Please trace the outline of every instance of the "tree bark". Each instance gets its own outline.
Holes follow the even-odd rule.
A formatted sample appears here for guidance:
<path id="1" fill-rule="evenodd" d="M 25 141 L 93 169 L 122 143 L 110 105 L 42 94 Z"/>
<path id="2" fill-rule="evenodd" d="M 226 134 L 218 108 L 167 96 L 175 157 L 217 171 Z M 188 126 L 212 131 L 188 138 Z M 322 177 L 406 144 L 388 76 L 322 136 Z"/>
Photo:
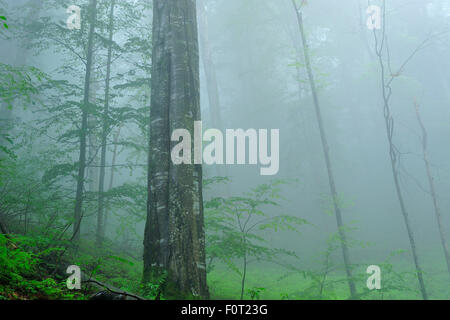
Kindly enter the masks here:
<path id="1" fill-rule="evenodd" d="M 85 75 L 84 92 L 80 137 L 79 168 L 77 178 L 77 184 L 74 215 L 73 234 L 73 241 L 79 241 L 81 231 L 82 209 L 86 162 L 86 142 L 88 123 L 88 110 L 91 78 L 94 36 L 97 6 L 97 0 L 91 0 L 90 7 L 90 27 L 88 39 L 86 69 Z"/>
<path id="2" fill-rule="evenodd" d="M 161 289 L 165 296 L 181 298 L 194 297 L 209 298 L 206 280 L 204 224 L 202 190 L 202 168 L 200 164 L 191 164 L 173 165 L 171 161 L 171 134 L 173 130 L 181 128 L 188 130 L 193 137 L 195 121 L 201 120 L 199 97 L 199 61 L 196 10 L 196 0 L 154 0 L 153 5 L 152 92 L 151 97 L 148 190 L 147 218 L 144 237 L 144 265 L 143 280 L 153 282 L 165 276 L 165 282 Z M 179 142 L 172 142 L 173 146 Z"/>
<path id="3" fill-rule="evenodd" d="M 342 215 L 338 200 L 338 194 L 336 189 L 333 171 L 329 153 L 329 149 L 326 134 L 324 128 L 319 101 L 316 88 L 314 77 L 312 70 L 310 59 L 308 46 L 304 30 L 302 12 L 297 7 L 295 0 L 292 0 L 293 5 L 296 13 L 300 32 L 302 40 L 305 62 L 306 66 L 315 108 L 316 116 L 319 128 L 327 171 L 331 195 L 333 199 L 333 203 L 337 225 L 339 236 L 340 236 L 344 262 L 351 298 L 356 298 L 357 293 L 352 274 L 351 265 L 346 235 L 344 229 L 344 224 L 342 219 Z"/>
<path id="4" fill-rule="evenodd" d="M 450 275 L 450 257 L 445 231 L 443 224 L 440 210 L 437 199 L 434 182 L 428 158 L 427 147 L 427 132 L 421 118 L 418 105 L 416 101 L 414 101 L 417 118 L 422 131 L 422 146 L 424 163 L 426 168 L 427 176 L 430 188 L 431 197 L 432 197 L 435 214 L 440 236 L 441 243 L 443 248 L 449 275 Z"/>

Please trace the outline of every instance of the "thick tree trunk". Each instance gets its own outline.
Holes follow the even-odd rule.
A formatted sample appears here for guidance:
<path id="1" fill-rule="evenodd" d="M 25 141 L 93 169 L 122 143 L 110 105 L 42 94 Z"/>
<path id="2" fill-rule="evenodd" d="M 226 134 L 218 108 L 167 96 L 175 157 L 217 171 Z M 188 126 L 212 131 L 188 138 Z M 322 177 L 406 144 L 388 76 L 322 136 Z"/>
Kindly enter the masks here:
<path id="1" fill-rule="evenodd" d="M 80 135 L 80 147 L 78 169 L 77 184 L 74 215 L 73 232 L 73 241 L 79 241 L 80 237 L 82 214 L 82 207 L 86 164 L 86 142 L 88 123 L 88 110 L 91 79 L 91 73 L 95 25 L 96 20 L 97 0 L 91 0 L 90 7 L 90 27 L 88 39 L 86 68 L 84 90 L 84 94 L 82 116 Z"/>
<path id="2" fill-rule="evenodd" d="M 205 298 L 209 296 L 206 280 L 204 224 L 202 190 L 202 165 L 190 164 L 174 165 L 171 161 L 171 135 L 174 129 L 184 128 L 194 135 L 194 121 L 201 120 L 199 100 L 199 64 L 196 11 L 196 0 L 154 0 L 153 6 L 152 94 L 151 98 L 148 191 L 148 203 L 144 242 L 144 281 L 154 281 L 166 274 L 166 280 L 161 291 L 168 297 L 190 297 L 194 296 Z"/>
<path id="3" fill-rule="evenodd" d="M 356 298 L 357 293 L 352 274 L 351 266 L 348 249 L 346 235 L 344 231 L 344 223 L 343 223 L 341 211 L 338 200 L 338 195 L 335 184 L 333 171 L 329 154 L 329 149 L 327 139 L 324 128 L 318 97 L 314 78 L 312 70 L 306 36 L 304 31 L 302 14 L 297 7 L 295 0 L 292 0 L 293 5 L 296 12 L 299 27 L 301 35 L 306 66 L 315 108 L 316 116 L 319 128 L 328 176 L 331 195 L 333 199 L 333 203 L 339 235 L 340 236 L 344 262 L 346 272 L 351 296 L 351 298 Z"/>
<path id="4" fill-rule="evenodd" d="M 112 0 L 109 19 L 109 39 L 107 62 L 107 68 L 105 84 L 105 102 L 103 116 L 103 124 L 101 142 L 101 152 L 100 167 L 99 188 L 98 186 L 99 193 L 98 202 L 97 225 L 96 240 L 98 245 L 102 244 L 104 237 L 104 189 L 106 157 L 106 149 L 107 137 L 109 130 L 109 99 L 111 70 L 112 50 L 112 43 L 113 37 L 115 0 Z"/>
<path id="5" fill-rule="evenodd" d="M 427 132 L 423 123 L 421 119 L 419 110 L 417 102 L 415 100 L 415 108 L 418 121 L 420 126 L 422 130 L 422 141 L 423 157 L 426 169 L 430 190 L 431 195 L 437 223 L 439 231 L 440 238 L 444 253 L 448 270 L 450 276 L 450 255 L 449 250 L 447 245 L 447 241 L 445 231 L 443 224 L 440 210 L 437 199 L 434 182 L 428 158 L 427 147 Z"/>

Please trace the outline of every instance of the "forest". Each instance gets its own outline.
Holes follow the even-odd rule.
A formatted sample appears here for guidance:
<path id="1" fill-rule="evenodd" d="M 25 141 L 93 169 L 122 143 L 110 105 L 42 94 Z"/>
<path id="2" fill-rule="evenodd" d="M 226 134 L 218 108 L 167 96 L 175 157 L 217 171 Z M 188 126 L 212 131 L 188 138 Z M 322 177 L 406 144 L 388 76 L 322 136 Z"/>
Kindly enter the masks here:
<path id="1" fill-rule="evenodd" d="M 0 300 L 450 300 L 450 150 L 439 144 L 450 138 L 450 1 L 441 0 L 0 0 Z"/>

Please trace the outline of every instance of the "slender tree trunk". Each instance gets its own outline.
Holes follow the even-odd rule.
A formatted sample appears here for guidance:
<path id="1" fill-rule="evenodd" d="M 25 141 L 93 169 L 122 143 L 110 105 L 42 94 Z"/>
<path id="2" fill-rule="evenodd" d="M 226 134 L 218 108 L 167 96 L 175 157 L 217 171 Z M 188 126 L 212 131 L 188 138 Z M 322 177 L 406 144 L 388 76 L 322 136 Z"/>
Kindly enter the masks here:
<path id="1" fill-rule="evenodd" d="M 114 169 L 116 161 L 117 155 L 118 145 L 117 145 L 120 134 L 121 128 L 120 126 L 119 128 L 116 134 L 115 134 L 113 142 L 114 142 L 114 146 L 112 159 L 111 166 L 110 178 L 108 190 L 111 190 L 113 186 L 114 176 Z M 106 209 L 104 213 L 103 231 L 105 235 L 106 234 L 108 222 L 108 212 L 109 208 Z"/>
<path id="2" fill-rule="evenodd" d="M 99 121 L 99 117 L 93 113 L 89 113 L 87 123 L 87 155 L 86 157 L 85 190 L 96 196 L 97 202 L 98 205 L 99 168 L 99 159 L 98 154 L 100 146 L 99 145 L 98 132 L 95 131 Z M 89 99 L 89 104 L 92 106 L 96 106 L 99 87 L 99 81 L 96 74 L 97 64 L 97 58 L 95 44 L 94 43 L 91 67 L 91 73 Z M 96 215 L 90 215 L 83 219 L 86 226 L 88 226 L 86 232 L 95 236 L 96 237 Z"/>
<path id="3" fill-rule="evenodd" d="M 98 191 L 99 179 L 98 151 L 99 145 L 97 134 L 95 131 L 97 124 L 98 119 L 96 115 L 92 114 L 88 114 L 88 143 L 87 147 L 88 153 L 87 158 L 87 162 L 89 165 L 87 168 L 86 179 L 88 182 L 88 191 L 93 193 Z M 97 99 L 98 83 L 97 79 L 97 75 L 95 74 L 96 64 L 96 57 L 94 53 L 92 57 L 91 70 L 90 90 L 89 97 L 89 103 L 95 106 Z M 95 51 L 95 48 L 92 49 Z"/>
<path id="4" fill-rule="evenodd" d="M 216 71 L 209 43 L 209 27 L 207 18 L 207 14 L 204 1 L 198 1 L 198 16 L 199 26 L 202 31 L 199 35 L 201 54 L 204 69 L 206 78 L 206 84 L 207 88 L 209 105 L 211 114 L 212 125 L 216 128 L 222 129 L 222 122 L 220 100 L 217 77 Z"/>
<path id="5" fill-rule="evenodd" d="M 219 90 L 216 70 L 210 46 L 209 35 L 209 27 L 207 13 L 204 0 L 200 0 L 197 5 L 199 26 L 201 30 L 199 37 L 202 62 L 205 75 L 211 121 L 212 127 L 223 130 L 223 124 Z M 218 176 L 229 176 L 227 166 L 216 165 Z M 226 195 L 230 195 L 229 185 L 227 183 L 224 188 Z"/>
<path id="6" fill-rule="evenodd" d="M 241 293 L 240 300 L 243 300 L 245 287 L 246 276 L 247 268 L 247 252 L 245 248 L 244 256 L 243 269 L 243 273 L 241 283 Z"/>
<path id="7" fill-rule="evenodd" d="M 321 278 L 320 284 L 319 295 L 319 299 L 322 300 L 323 296 L 323 291 L 325 287 L 325 283 L 329 272 L 330 266 L 329 267 L 330 261 L 330 252 L 327 252 L 325 262 L 325 268 L 322 279 Z"/>
<path id="8" fill-rule="evenodd" d="M 199 97 L 199 64 L 196 7 L 196 0 L 154 0 L 153 5 L 153 22 L 152 89 L 151 98 L 148 191 L 147 219 L 144 238 L 144 266 L 143 281 L 153 281 L 165 274 L 166 280 L 161 289 L 166 296 L 183 298 L 193 296 L 209 298 L 206 280 L 204 223 L 202 191 L 202 166 L 198 164 L 190 164 L 174 165 L 171 161 L 171 147 L 179 143 L 170 141 L 173 130 L 181 128 L 188 130 L 194 137 L 194 121 L 201 120 Z"/>
<path id="9" fill-rule="evenodd" d="M 326 165 L 331 195 L 333 199 L 333 203 L 336 219 L 339 236 L 340 236 L 344 262 L 351 298 L 356 298 L 357 293 L 352 274 L 351 265 L 348 248 L 346 234 L 345 234 L 341 211 L 338 200 L 338 194 L 336 189 L 332 167 L 329 153 L 329 149 L 327 139 L 324 128 L 316 87 L 311 65 L 308 46 L 304 30 L 302 12 L 297 7 L 295 0 L 292 0 L 293 5 L 296 13 L 301 36 L 306 66 L 315 108 L 316 116 L 319 128 Z"/>
<path id="10" fill-rule="evenodd" d="M 24 233 L 26 236 L 28 232 L 29 222 L 29 213 L 30 203 L 31 191 L 28 191 L 27 203 L 26 206 L 24 216 Z"/>
<path id="11" fill-rule="evenodd" d="M 79 161 L 78 165 L 79 167 L 77 179 L 77 184 L 74 215 L 73 234 L 73 241 L 79 241 L 81 231 L 82 209 L 86 162 L 86 142 L 88 123 L 88 111 L 92 64 L 93 48 L 97 6 L 97 0 L 91 0 L 90 7 L 90 27 L 88 39 L 87 52 L 86 68 L 84 88 L 84 94 L 82 116 L 80 135 L 80 144 Z"/>
<path id="12" fill-rule="evenodd" d="M 422 130 L 422 143 L 423 157 L 425 165 L 433 203 L 436 219 L 438 226 L 440 237 L 441 242 L 443 249 L 446 261 L 449 275 L 450 275 L 450 257 L 445 231 L 442 220 L 440 209 L 437 200 L 437 196 L 435 190 L 434 180 L 432 175 L 430 166 L 428 158 L 427 147 L 427 132 L 421 118 L 418 105 L 416 101 L 414 101 L 417 118 L 420 126 Z"/>
<path id="13" fill-rule="evenodd" d="M 104 223 L 104 188 L 106 157 L 106 149 L 107 137 L 109 129 L 109 99 L 111 70 L 112 50 L 112 46 L 114 22 L 114 9 L 116 0 L 112 0 L 109 19 L 109 39 L 107 62 L 107 68 L 105 84 L 105 101 L 103 117 L 103 124 L 101 142 L 100 176 L 99 181 L 99 194 L 98 203 L 97 226 L 97 235 L 96 240 L 98 245 L 101 245 L 103 241 L 105 228 Z"/>
<path id="14" fill-rule="evenodd" d="M 427 300 L 428 298 L 423 278 L 423 273 L 420 264 L 417 252 L 414 235 L 404 201 L 399 181 L 399 174 L 397 169 L 398 161 L 398 152 L 393 142 L 394 124 L 394 120 L 391 114 L 390 107 L 390 100 L 392 93 L 391 84 L 393 77 L 388 81 L 386 79 L 386 68 L 385 63 L 383 60 L 383 50 L 385 49 L 386 41 L 386 26 L 385 19 L 386 8 L 385 1 L 383 1 L 382 31 L 381 29 L 382 37 L 380 42 L 374 28 L 373 32 L 375 41 L 375 46 L 376 54 L 381 71 L 380 75 L 383 104 L 383 112 L 389 148 L 389 153 L 393 178 L 397 196 L 407 232 L 416 269 L 421 294 L 424 300 Z"/>
<path id="15" fill-rule="evenodd" d="M 309 84 L 305 84 L 302 80 L 303 72 L 302 65 L 304 65 L 304 60 L 300 59 L 303 55 L 301 40 L 298 36 L 298 29 L 291 30 L 290 21 L 286 21 L 284 25 L 285 29 L 291 40 L 295 51 L 296 60 L 295 61 L 295 66 L 297 85 L 298 100 L 300 104 L 306 96 L 308 90 Z M 315 142 L 311 134 L 312 128 L 312 124 L 308 121 L 307 108 L 299 108 L 298 113 L 298 117 L 290 118 L 298 128 L 299 135 L 301 134 L 304 141 L 304 149 L 307 154 L 315 154 Z M 311 177 L 316 177 L 320 175 L 320 171 L 316 165 L 317 161 L 314 157 L 309 157 L 303 160 L 303 165 Z M 320 183 L 318 179 L 314 179 L 314 182 L 318 188 Z M 288 151 L 292 153 L 292 156 L 295 156 L 295 152 L 294 149 Z"/>

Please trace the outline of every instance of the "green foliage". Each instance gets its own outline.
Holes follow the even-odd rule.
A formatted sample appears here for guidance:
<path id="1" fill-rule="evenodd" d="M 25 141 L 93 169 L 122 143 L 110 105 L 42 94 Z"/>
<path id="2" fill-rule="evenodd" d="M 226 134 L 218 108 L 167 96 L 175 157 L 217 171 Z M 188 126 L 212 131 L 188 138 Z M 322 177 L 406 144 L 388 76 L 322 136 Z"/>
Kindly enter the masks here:
<path id="1" fill-rule="evenodd" d="M 0 133 L 0 141 L 4 141 L 4 144 L 0 145 L 0 169 L 2 169 L 5 165 L 5 160 L 8 160 L 13 161 L 17 159 L 17 157 L 13 150 L 11 148 L 12 144 L 13 146 L 13 141 L 8 134 Z M 0 172 L 0 180 L 1 178 L 1 170 Z"/>
<path id="2" fill-rule="evenodd" d="M 45 82 L 49 80 L 49 76 L 38 69 L 34 67 L 14 67 L 8 64 L 0 63 L 0 100 L 11 110 L 14 102 L 18 103 L 20 102 L 24 107 L 31 104 L 35 105 L 38 100 L 38 95 L 41 91 Z"/>
<path id="3" fill-rule="evenodd" d="M 328 236 L 326 249 L 318 254 L 316 261 L 316 265 L 313 270 L 290 265 L 288 273 L 284 274 L 280 279 L 286 278 L 294 274 L 298 274 L 302 276 L 303 280 L 306 284 L 302 289 L 295 292 L 295 296 L 301 299 L 312 299 L 317 300 L 338 299 L 344 295 L 349 294 L 347 291 L 342 291 L 342 287 L 346 286 L 348 282 L 347 277 L 335 276 L 343 271 L 343 266 L 340 262 L 341 249 L 343 241 L 339 232 L 337 231 Z M 358 247 L 365 247 L 370 244 L 358 241 L 351 236 L 358 229 L 354 226 L 352 227 L 344 226 L 342 229 L 346 236 L 346 243 L 349 248 Z M 354 281 L 364 282 L 365 274 L 353 275 Z M 354 264 L 349 267 L 354 271 L 358 265 Z M 345 299 L 349 298 L 348 295 Z"/>
<path id="4" fill-rule="evenodd" d="M 73 203 L 67 195 L 67 187 L 64 180 L 59 179 L 57 183 L 47 181 L 42 178 L 43 172 L 48 171 L 54 162 L 55 154 L 48 150 L 38 151 L 32 147 L 35 137 L 26 136 L 16 137 L 6 146 L 10 150 L 10 154 L 15 156 L 0 156 L 0 188 L 2 192 L 0 199 L 0 209 L 3 219 L 12 219 L 11 228 L 18 233 L 37 232 L 58 239 L 64 235 L 64 227 L 71 222 L 71 215 Z M 22 218 L 23 223 L 17 224 L 18 217 Z M 43 230 L 38 230 L 40 225 Z M 34 149 L 34 152 L 29 151 Z"/>
<path id="5" fill-rule="evenodd" d="M 245 273 L 248 264 L 254 261 L 275 262 L 279 265 L 284 263 L 279 259 L 284 256 L 295 257 L 295 253 L 284 249 L 271 247 L 261 233 L 286 231 L 297 232 L 299 227 L 308 223 L 305 219 L 290 215 L 270 215 L 267 210 L 271 207 L 279 206 L 281 186 L 287 182 L 282 180 L 275 180 L 267 184 L 263 184 L 258 186 L 242 196 L 236 196 L 227 198 L 217 197 L 205 202 L 206 247 L 207 271 L 212 272 L 214 265 L 214 260 L 218 260 L 226 265 L 229 269 L 237 274 L 245 280 Z M 214 182 L 223 182 L 223 179 L 215 179 Z M 238 262 L 242 264 L 238 267 Z"/>
<path id="6" fill-rule="evenodd" d="M 262 288 L 254 287 L 256 288 L 248 289 L 247 292 L 248 294 L 251 298 L 251 300 L 260 300 L 261 294 L 261 293 L 265 291 L 267 289 L 260 287 Z"/>
<path id="7" fill-rule="evenodd" d="M 116 208 L 121 208 L 127 211 L 129 219 L 131 214 L 133 216 L 139 221 L 143 221 L 146 217 L 145 212 L 146 212 L 147 194 L 146 186 L 141 183 L 126 183 L 122 185 L 111 189 L 107 191 L 104 195 L 111 207 Z"/>
<path id="8" fill-rule="evenodd" d="M 79 156 L 80 120 L 83 110 L 89 114 L 89 126 L 87 134 L 94 141 L 100 141 L 103 133 L 102 124 L 106 122 L 107 152 L 114 148 L 127 154 L 126 163 L 119 166 L 130 171 L 130 175 L 138 168 L 138 178 L 108 190 L 104 195 L 106 212 L 114 228 L 107 228 L 105 243 L 106 248 L 96 248 L 91 238 L 82 239 L 78 253 L 66 251 L 61 258 L 72 264 L 79 263 L 83 271 L 105 282 L 127 291 L 138 292 L 142 269 L 141 261 L 119 254 L 128 249 L 121 248 L 122 242 L 142 243 L 140 233 L 135 226 L 143 220 L 146 206 L 145 173 L 137 163 L 143 162 L 147 155 L 148 109 L 151 56 L 151 23 L 145 19 L 146 10 L 151 9 L 150 4 L 131 1 L 117 1 L 114 32 L 115 37 L 112 43 L 108 40 L 110 1 L 99 1 L 95 39 L 95 60 L 97 76 L 101 74 L 106 61 L 103 52 L 112 44 L 112 59 L 115 63 L 127 65 L 128 71 L 123 73 L 114 69 L 111 75 L 110 112 L 104 116 L 104 102 L 101 93 L 86 106 L 79 98 L 83 96 L 86 55 L 86 47 L 89 23 L 88 1 L 81 1 L 82 25 L 79 31 L 68 30 L 65 26 L 65 21 L 56 21 L 54 14 L 55 10 L 65 10 L 72 2 L 65 0 L 51 0 L 42 2 L 41 14 L 32 20 L 19 13 L 22 8 L 24 13 L 30 10 L 29 2 L 16 12 L 14 30 L 15 41 L 25 44 L 30 55 L 50 51 L 61 54 L 61 63 L 48 75 L 33 67 L 16 67 L 0 63 L 0 98 L 3 107 L 15 110 L 19 106 L 35 114 L 8 122 L 8 129 L 0 131 L 0 217 L 8 222 L 8 228 L 18 234 L 27 234 L 30 240 L 45 236 L 39 244 L 39 252 L 32 251 L 40 265 L 50 257 L 59 256 L 65 249 L 73 246 L 70 239 L 73 220 L 74 198 L 73 188 L 79 164 L 73 161 Z M 97 211 L 98 191 L 84 191 L 83 227 L 94 226 L 92 217 Z M 129 136 L 112 141 L 110 133 L 126 125 Z M 0 2 L 0 17 L 6 16 L 4 11 Z M 140 31 L 130 36 L 131 29 Z M 102 89 L 102 82 L 97 89 L 99 94 Z M 88 163 L 93 165 L 94 159 L 89 158 Z M 106 175 L 114 173 L 114 166 Z M 140 133 L 133 132 L 137 127 Z"/>
<path id="9" fill-rule="evenodd" d="M 162 291 L 168 292 L 169 294 L 170 290 L 163 290 L 163 287 L 166 286 L 167 281 L 168 273 L 164 271 L 156 278 L 155 278 L 150 282 L 151 281 L 146 281 L 140 284 L 140 292 L 142 292 L 143 296 L 148 299 L 150 300 L 154 300 L 157 298 L 161 300 L 165 299 L 162 293 Z"/>
<path id="10" fill-rule="evenodd" d="M 383 263 L 378 264 L 382 272 L 382 282 L 381 289 L 373 290 L 369 290 L 366 286 L 360 296 L 360 298 L 371 298 L 383 300 L 384 299 L 392 299 L 401 294 L 411 294 L 411 296 L 420 295 L 419 288 L 411 287 L 411 283 L 417 281 L 417 276 L 415 272 L 395 269 L 392 259 L 398 258 L 407 252 L 404 250 L 398 250 L 390 253 Z"/>
<path id="11" fill-rule="evenodd" d="M 293 231 L 298 233 L 298 227 L 307 224 L 306 220 L 296 216 L 288 215 L 271 216 L 266 210 L 271 206 L 279 206 L 278 200 L 281 199 L 279 186 L 285 182 L 277 180 L 270 183 L 258 186 L 244 196 L 231 197 L 227 198 L 217 197 L 205 202 L 205 215 L 207 252 L 207 259 L 211 260 L 218 259 L 225 263 L 234 271 L 238 273 L 239 268 L 235 264 L 234 259 L 240 259 L 245 256 L 254 258 L 260 261 L 274 261 L 281 255 L 295 256 L 294 253 L 281 249 L 271 248 L 262 236 L 261 232 Z"/>
<path id="12" fill-rule="evenodd" d="M 314 299 L 318 300 L 327 299 L 335 299 L 336 297 L 335 287 L 346 282 L 347 278 L 333 277 L 329 276 L 339 267 L 335 262 L 333 256 L 335 255 L 335 251 L 340 248 L 340 239 L 338 233 L 334 233 L 329 236 L 327 244 L 327 249 L 319 254 L 319 259 L 318 263 L 321 264 L 320 268 L 317 267 L 313 270 L 303 270 L 292 266 L 290 273 L 281 277 L 284 278 L 293 273 L 299 273 L 308 284 L 302 289 L 296 292 L 296 295 L 302 299 Z"/>
<path id="13" fill-rule="evenodd" d="M 281 301 L 282 300 L 289 300 L 289 294 L 284 292 L 280 294 Z"/>
<path id="14" fill-rule="evenodd" d="M 47 257 L 52 252 L 60 250 L 60 248 L 55 248 L 38 251 L 35 250 L 43 245 L 39 238 L 35 238 L 21 237 L 17 236 L 11 239 L 6 238 L 4 235 L 0 234 L 0 296 L 10 299 L 84 299 L 83 295 L 69 292 L 65 286 L 65 281 L 57 281 L 46 274 L 45 268 L 43 268 L 44 262 L 43 258 Z M 31 251 L 31 246 L 36 249 Z"/>
<path id="15" fill-rule="evenodd" d="M 2 23 L 4 28 L 8 29 L 9 27 L 7 23 L 5 22 Z M 4 16 L 0 16 L 0 20 L 7 21 L 7 18 Z"/>

